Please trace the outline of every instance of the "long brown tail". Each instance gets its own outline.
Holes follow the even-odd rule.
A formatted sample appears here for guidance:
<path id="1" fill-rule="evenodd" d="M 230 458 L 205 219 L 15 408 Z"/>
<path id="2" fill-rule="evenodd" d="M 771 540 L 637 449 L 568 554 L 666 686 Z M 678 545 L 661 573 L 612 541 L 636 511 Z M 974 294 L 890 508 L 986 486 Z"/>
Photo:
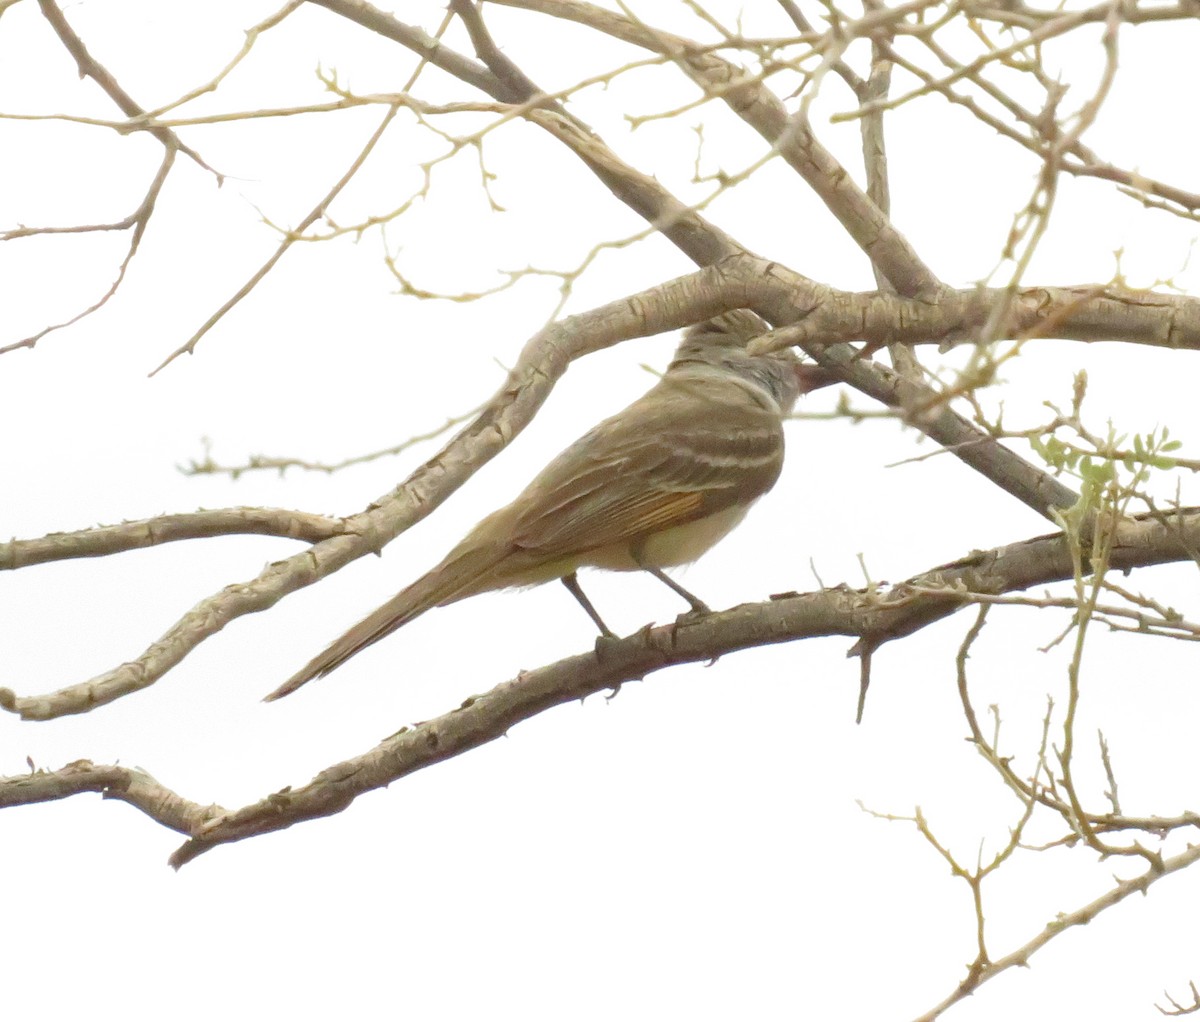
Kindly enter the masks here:
<path id="1" fill-rule="evenodd" d="M 455 550 L 440 564 L 377 609 L 337 639 L 279 687 L 265 697 L 264 701 L 273 701 L 291 693 L 309 681 L 330 673 L 360 651 L 378 641 L 433 607 L 464 594 L 505 556 L 507 549 L 475 549 Z"/>

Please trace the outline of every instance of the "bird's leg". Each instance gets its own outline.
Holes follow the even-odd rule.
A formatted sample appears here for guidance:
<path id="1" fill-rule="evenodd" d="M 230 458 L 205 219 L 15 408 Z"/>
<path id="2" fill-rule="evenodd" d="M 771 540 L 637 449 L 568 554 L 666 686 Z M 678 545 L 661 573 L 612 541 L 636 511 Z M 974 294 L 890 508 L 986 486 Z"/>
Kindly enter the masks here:
<path id="1" fill-rule="evenodd" d="M 702 614 L 711 613 L 711 609 L 701 600 L 658 568 L 642 564 L 641 567 L 670 588 L 688 602 L 695 613 Z"/>
<path id="2" fill-rule="evenodd" d="M 616 635 L 610 630 L 598 613 L 580 586 L 575 571 L 561 577 L 560 580 L 567 589 L 571 593 L 598 628 L 602 636 L 609 639 L 617 639 Z"/>

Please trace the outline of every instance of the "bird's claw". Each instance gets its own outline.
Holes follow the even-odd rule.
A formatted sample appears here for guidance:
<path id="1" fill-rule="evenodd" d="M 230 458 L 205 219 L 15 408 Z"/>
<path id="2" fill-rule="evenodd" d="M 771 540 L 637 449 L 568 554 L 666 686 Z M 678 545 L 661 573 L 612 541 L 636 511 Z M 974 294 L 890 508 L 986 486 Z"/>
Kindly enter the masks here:
<path id="1" fill-rule="evenodd" d="M 697 604 L 676 617 L 676 624 L 690 624 L 712 614 L 714 612 L 706 605 L 697 600 Z"/>

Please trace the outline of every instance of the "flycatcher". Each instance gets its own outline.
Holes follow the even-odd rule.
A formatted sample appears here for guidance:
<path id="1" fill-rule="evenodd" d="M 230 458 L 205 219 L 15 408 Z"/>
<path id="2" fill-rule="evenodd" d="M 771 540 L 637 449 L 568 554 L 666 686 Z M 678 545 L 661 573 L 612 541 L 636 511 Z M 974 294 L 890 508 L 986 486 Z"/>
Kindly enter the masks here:
<path id="1" fill-rule="evenodd" d="M 837 381 L 825 368 L 803 363 L 789 350 L 754 357 L 745 353 L 745 343 L 768 328 L 749 310 L 737 310 L 687 330 L 666 373 L 653 388 L 627 408 L 596 426 L 550 462 L 512 503 L 483 519 L 438 565 L 341 636 L 266 698 L 272 701 L 337 668 L 349 658 L 430 609 L 495 589 L 532 586 L 559 578 L 573 594 L 605 635 L 611 634 L 578 585 L 575 574 L 578 567 L 649 571 L 682 596 L 699 612 L 708 608 L 660 570 L 693 561 L 731 531 L 780 475 L 784 454 L 783 420 L 800 395 Z"/>

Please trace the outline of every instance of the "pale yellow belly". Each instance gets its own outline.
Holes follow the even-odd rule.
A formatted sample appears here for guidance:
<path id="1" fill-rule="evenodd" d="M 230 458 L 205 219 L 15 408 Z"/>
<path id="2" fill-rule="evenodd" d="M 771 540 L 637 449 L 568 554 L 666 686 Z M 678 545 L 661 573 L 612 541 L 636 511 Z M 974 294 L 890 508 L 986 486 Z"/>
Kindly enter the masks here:
<path id="1" fill-rule="evenodd" d="M 580 567 L 595 567 L 616 571 L 638 570 L 640 566 L 633 558 L 626 542 L 544 561 L 538 560 L 534 551 L 522 551 L 509 556 L 444 602 L 450 603 L 478 593 L 500 588 L 536 586 L 568 575 Z M 697 559 L 726 535 L 740 522 L 749 509 L 749 505 L 724 510 L 708 517 L 653 534 L 644 543 L 640 552 L 642 565 L 661 568 L 689 563 Z"/>
<path id="2" fill-rule="evenodd" d="M 660 568 L 686 564 L 696 560 L 739 524 L 749 509 L 747 505 L 729 508 L 708 517 L 653 534 L 645 542 L 640 553 L 642 564 Z M 633 559 L 627 546 L 614 546 L 582 553 L 575 562 L 575 566 L 593 566 L 611 570 L 636 570 L 639 566 Z"/>

